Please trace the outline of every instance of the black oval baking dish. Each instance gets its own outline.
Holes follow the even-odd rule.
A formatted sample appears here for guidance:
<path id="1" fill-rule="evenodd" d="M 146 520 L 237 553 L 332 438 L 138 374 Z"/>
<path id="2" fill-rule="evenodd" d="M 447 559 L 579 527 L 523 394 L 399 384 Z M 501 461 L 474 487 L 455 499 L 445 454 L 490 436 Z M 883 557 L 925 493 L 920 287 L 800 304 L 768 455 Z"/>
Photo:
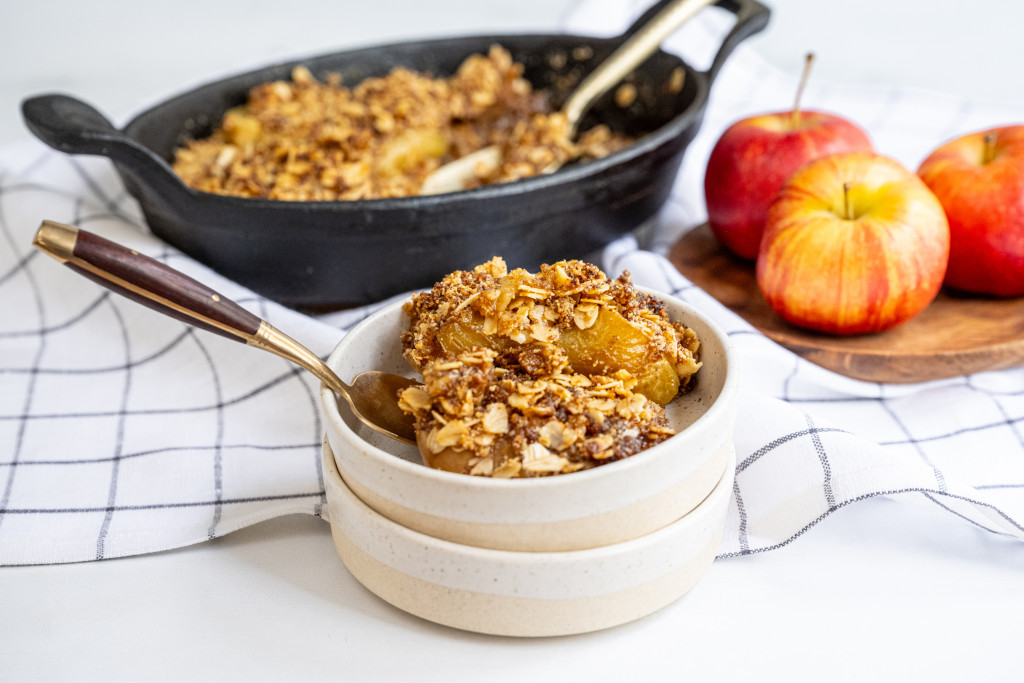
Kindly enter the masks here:
<path id="1" fill-rule="evenodd" d="M 276 64 L 201 86 L 143 111 L 119 131 L 93 107 L 65 95 L 42 95 L 24 100 L 21 111 L 30 130 L 49 145 L 66 153 L 104 155 L 113 160 L 129 192 L 138 200 L 152 233 L 227 277 L 273 300 L 307 311 L 325 310 L 373 302 L 407 290 L 429 286 L 452 270 L 469 268 L 501 254 L 512 267 L 536 268 L 540 263 L 584 256 L 652 218 L 667 199 L 685 150 L 701 125 L 711 83 L 735 45 L 767 25 L 769 10 L 755 0 L 718 0 L 717 5 L 735 14 L 737 22 L 723 40 L 707 72 L 694 70 L 678 57 L 659 50 L 632 74 L 639 96 L 627 109 L 615 105 L 610 95 L 595 103 L 580 129 L 599 121 L 640 139 L 621 151 L 598 160 L 569 166 L 549 175 L 441 195 L 346 201 L 287 201 L 233 197 L 202 192 L 187 187 L 169 167 L 175 149 L 189 139 L 207 136 L 228 109 L 244 103 L 248 90 L 261 83 L 288 79 L 294 67 L 304 64 L 318 79 L 337 72 L 349 86 L 400 66 L 441 76 L 451 75 L 468 54 L 485 53 L 495 43 L 508 49 L 534 87 L 553 89 L 555 105 L 560 105 L 559 83 L 572 82 L 598 65 L 622 40 L 555 34 L 474 36 L 394 44 L 347 51 Z M 679 66 L 686 70 L 682 89 L 672 93 L 665 85 Z"/>

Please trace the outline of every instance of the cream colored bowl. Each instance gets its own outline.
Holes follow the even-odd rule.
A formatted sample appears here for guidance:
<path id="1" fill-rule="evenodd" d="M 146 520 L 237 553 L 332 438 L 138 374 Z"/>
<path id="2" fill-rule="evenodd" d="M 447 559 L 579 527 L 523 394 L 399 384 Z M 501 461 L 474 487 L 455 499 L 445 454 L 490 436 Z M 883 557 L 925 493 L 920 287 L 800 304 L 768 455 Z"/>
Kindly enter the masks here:
<path id="1" fill-rule="evenodd" d="M 417 448 L 390 440 L 362 426 L 326 387 L 320 392 L 327 436 L 344 483 L 372 509 L 408 528 L 453 542 L 488 548 L 511 550 L 558 551 L 599 547 L 643 536 L 672 523 L 696 507 L 716 485 L 732 456 L 732 438 L 736 406 L 736 369 L 729 338 L 713 323 L 681 300 L 659 294 L 671 318 L 691 326 L 700 337 L 702 366 L 694 390 L 673 400 L 665 409 L 677 435 L 630 458 L 580 472 L 544 478 L 505 480 L 470 476 L 431 469 L 423 465 Z M 400 335 L 409 322 L 399 302 L 367 318 L 343 338 L 327 362 L 345 380 L 368 368 L 414 376 L 401 354 Z"/>
<path id="2" fill-rule="evenodd" d="M 487 549 L 454 543 L 422 534 L 393 522 L 365 505 L 343 482 L 328 444 L 324 447 L 324 470 L 331 529 L 338 552 L 351 574 L 369 590 L 396 607 L 433 622 L 475 632 L 511 636 L 557 636 L 599 630 L 632 621 L 665 607 L 691 589 L 708 570 L 717 552 L 731 495 L 734 470 L 732 459 L 709 496 L 685 517 L 651 534 L 625 542 L 593 549 L 563 552 L 519 552 Z"/>

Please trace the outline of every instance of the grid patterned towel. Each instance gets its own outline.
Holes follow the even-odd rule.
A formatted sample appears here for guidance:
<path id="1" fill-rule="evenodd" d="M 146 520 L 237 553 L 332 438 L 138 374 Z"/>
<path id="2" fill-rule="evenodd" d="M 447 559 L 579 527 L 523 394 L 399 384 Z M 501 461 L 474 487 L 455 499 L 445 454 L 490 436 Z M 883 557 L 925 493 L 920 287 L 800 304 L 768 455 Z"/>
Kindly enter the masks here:
<path id="1" fill-rule="evenodd" d="M 324 514 L 324 493 L 319 458 L 322 429 L 316 406 L 316 381 L 284 361 L 170 320 L 95 286 L 30 248 L 31 236 L 43 217 L 69 223 L 101 234 L 164 261 L 236 300 L 325 356 L 345 331 L 379 306 L 312 319 L 266 301 L 197 264 L 149 235 L 136 208 L 106 160 L 67 157 L 28 142 L 0 151 L 0 435 L 0 564 L 75 562 L 150 552 L 201 542 L 267 518 L 290 513 Z M 723 557 L 769 550 L 791 542 L 832 511 L 870 496 L 900 494 L 899 499 L 932 503 L 993 534 L 1024 539 L 1024 367 L 916 385 L 888 385 L 859 382 L 822 370 L 777 346 L 679 275 L 662 255 L 681 233 L 705 220 L 701 184 L 709 150 L 728 123 L 756 112 L 786 108 L 796 75 L 777 72 L 741 46 L 718 77 L 701 133 L 690 147 L 674 193 L 658 227 L 642 241 L 630 235 L 609 246 L 601 256 L 603 268 L 613 277 L 626 268 L 640 284 L 689 300 L 717 320 L 735 341 L 742 367 L 741 401 L 735 438 L 739 459 L 734 494 L 721 551 Z M 964 132 L 1013 121 L 1019 113 L 922 93 L 817 86 L 808 88 L 807 106 L 841 111 L 867 128 L 879 150 L 913 168 L 934 145 Z M 707 9 L 667 44 L 699 67 L 707 64 L 730 21 L 720 12 Z M 567 18 L 566 30 L 597 34 L 617 33 L 643 8 L 614 0 L 589 0 Z"/>

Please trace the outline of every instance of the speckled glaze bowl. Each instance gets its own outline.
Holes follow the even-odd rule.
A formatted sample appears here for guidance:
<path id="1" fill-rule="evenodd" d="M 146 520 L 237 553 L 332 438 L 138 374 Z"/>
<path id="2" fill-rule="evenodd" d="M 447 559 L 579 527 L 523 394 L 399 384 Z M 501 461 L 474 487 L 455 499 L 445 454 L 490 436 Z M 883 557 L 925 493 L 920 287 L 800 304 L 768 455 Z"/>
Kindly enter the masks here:
<path id="1" fill-rule="evenodd" d="M 469 631 L 506 636 L 559 636 L 594 631 L 623 624 L 660 610 L 690 590 L 705 575 L 717 552 L 731 496 L 734 469 L 732 459 L 708 497 L 687 515 L 659 530 L 636 539 L 592 549 L 563 552 L 520 552 L 486 549 L 438 539 L 397 524 L 370 508 L 344 484 L 329 445 L 324 446 L 324 471 L 332 536 L 341 559 L 353 576 L 369 590 L 396 607 L 433 622 Z"/>
<path id="2" fill-rule="evenodd" d="M 362 426 L 326 387 L 320 392 L 327 437 L 344 484 L 371 509 L 407 528 L 443 540 L 485 548 L 518 551 L 572 551 L 614 544 L 647 535 L 680 519 L 708 496 L 732 461 L 737 381 L 733 350 L 727 337 L 715 324 L 683 301 L 659 294 L 670 317 L 693 328 L 701 340 L 701 369 L 694 389 L 665 406 L 668 417 L 677 435 L 632 457 L 584 471 L 544 478 L 501 480 L 440 471 L 423 466 L 418 449 L 381 436 Z M 400 335 L 409 323 L 398 302 L 366 319 L 344 337 L 326 362 L 345 380 L 367 368 L 414 376 L 401 354 Z"/>

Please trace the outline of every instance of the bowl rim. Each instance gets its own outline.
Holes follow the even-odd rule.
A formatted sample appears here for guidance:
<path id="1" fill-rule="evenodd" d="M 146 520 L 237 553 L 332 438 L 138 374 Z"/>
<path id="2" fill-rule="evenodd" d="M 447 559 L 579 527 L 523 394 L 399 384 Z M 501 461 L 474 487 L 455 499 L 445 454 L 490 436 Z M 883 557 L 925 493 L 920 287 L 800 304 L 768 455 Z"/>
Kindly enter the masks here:
<path id="1" fill-rule="evenodd" d="M 321 383 L 320 402 L 325 420 L 347 440 L 360 443 L 364 452 L 386 467 L 392 467 L 405 474 L 421 477 L 438 485 L 463 485 L 476 488 L 506 490 L 527 486 L 541 490 L 583 486 L 590 480 L 612 476 L 625 476 L 616 474 L 644 467 L 652 458 L 671 451 L 675 441 L 686 435 L 701 434 L 718 426 L 721 414 L 732 409 L 738 389 L 738 370 L 735 349 L 731 339 L 720 326 L 691 304 L 671 295 L 643 287 L 635 286 L 638 291 L 656 296 L 675 307 L 682 307 L 688 316 L 696 317 L 718 337 L 722 345 L 726 368 L 721 390 L 713 402 L 692 424 L 663 442 L 630 457 L 585 470 L 557 476 L 505 479 L 473 476 L 445 471 L 403 459 L 362 439 L 341 417 L 333 391 Z M 333 370 L 351 334 L 363 328 L 370 327 L 401 309 L 408 300 L 408 294 L 370 315 L 345 334 L 329 355 L 326 362 Z"/>
<path id="2" fill-rule="evenodd" d="M 714 508 L 723 497 L 731 497 L 736 473 L 736 456 L 731 456 L 719 479 L 705 497 L 692 510 L 673 522 L 638 537 L 612 544 L 575 550 L 537 551 L 506 550 L 469 545 L 429 535 L 399 523 L 372 508 L 355 494 L 342 478 L 330 444 L 325 440 L 322 456 L 326 465 L 325 474 L 331 481 L 326 490 L 336 487 L 367 515 L 390 531 L 436 551 L 448 553 L 454 552 L 473 560 L 491 563 L 498 562 L 514 562 L 525 566 L 537 565 L 541 566 L 556 562 L 583 562 L 604 557 L 631 553 L 660 543 L 681 532 L 681 528 L 699 522 L 702 514 Z M 329 519 L 331 525 L 341 524 L 338 520 Z M 556 479 L 559 477 L 544 477 L 543 479 Z"/>

